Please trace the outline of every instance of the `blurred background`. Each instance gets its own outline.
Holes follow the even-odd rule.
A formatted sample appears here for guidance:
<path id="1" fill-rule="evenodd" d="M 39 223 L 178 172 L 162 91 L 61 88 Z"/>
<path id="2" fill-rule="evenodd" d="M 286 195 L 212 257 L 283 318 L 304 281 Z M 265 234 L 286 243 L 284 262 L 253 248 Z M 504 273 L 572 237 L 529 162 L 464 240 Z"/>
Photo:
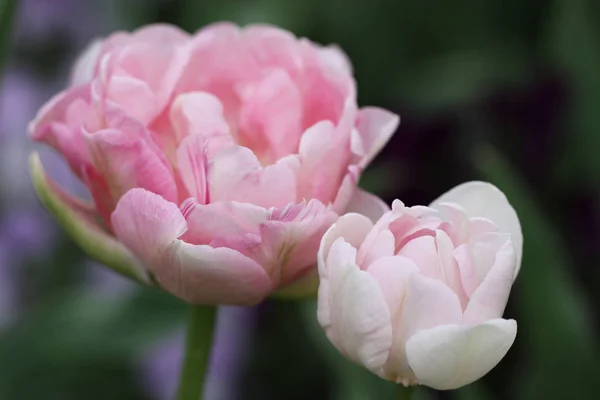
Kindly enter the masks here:
<path id="1" fill-rule="evenodd" d="M 521 217 L 525 239 L 523 266 L 505 315 L 518 320 L 520 330 L 513 348 L 499 366 L 479 382 L 452 393 L 418 389 L 417 399 L 599 399 L 600 389 L 600 155 L 600 2 L 589 0 L 352 0 L 232 0 L 224 1 L 184 0 L 1 0 L 0 5 L 1 72 L 0 97 L 0 399 L 171 400 L 178 376 L 186 306 L 163 292 L 139 288 L 88 260 L 37 202 L 29 181 L 26 156 L 34 146 L 26 137 L 26 127 L 40 105 L 66 85 L 70 64 L 90 40 L 118 29 L 130 30 L 152 22 L 172 22 L 191 32 L 213 21 L 230 20 L 241 24 L 270 22 L 324 44 L 337 42 L 352 59 L 358 84 L 360 105 L 378 105 L 399 113 L 403 120 L 394 138 L 364 175 L 360 185 L 382 196 L 388 202 L 400 197 L 407 205 L 426 204 L 459 182 L 472 179 L 488 180 L 503 189 Z M 392 398 L 394 386 L 345 361 L 334 351 L 316 325 L 314 300 L 296 303 L 271 300 L 253 309 L 226 307 L 219 313 L 218 334 L 207 391 L 210 399 L 322 399 L 351 400 Z M 59 158 L 43 149 L 43 161 L 55 179 L 75 192 L 82 190 Z"/>

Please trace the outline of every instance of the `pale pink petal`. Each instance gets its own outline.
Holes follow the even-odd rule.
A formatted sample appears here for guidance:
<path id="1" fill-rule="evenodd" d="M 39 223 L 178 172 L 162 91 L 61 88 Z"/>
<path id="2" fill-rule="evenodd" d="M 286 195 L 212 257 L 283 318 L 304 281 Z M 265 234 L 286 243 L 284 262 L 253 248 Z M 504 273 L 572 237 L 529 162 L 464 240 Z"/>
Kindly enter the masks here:
<path id="1" fill-rule="evenodd" d="M 452 289 L 460 301 L 463 308 L 466 304 L 468 299 L 463 289 L 458 265 L 453 255 L 454 246 L 450 238 L 445 231 L 439 229 L 435 231 L 435 237 L 438 259 L 438 264 L 443 277 L 443 280 L 448 287 Z"/>
<path id="2" fill-rule="evenodd" d="M 387 305 L 391 313 L 391 318 L 393 330 L 393 335 L 392 346 L 388 358 L 379 375 L 386 379 L 401 383 L 411 382 L 414 380 L 406 360 L 404 345 L 404 341 L 400 334 L 400 324 L 405 313 L 404 304 L 407 294 L 407 289 L 411 279 L 412 275 L 418 273 L 418 268 L 410 259 L 400 256 L 380 258 L 371 265 L 367 271 L 377 282 L 384 296 Z"/>
<path id="3" fill-rule="evenodd" d="M 240 143 L 252 149 L 265 164 L 269 164 L 286 155 L 296 153 L 302 130 L 302 108 L 300 92 L 295 84 L 285 70 L 275 68 L 259 81 L 246 84 L 239 89 L 242 102 L 239 117 Z"/>
<path id="4" fill-rule="evenodd" d="M 510 293 L 517 264 L 516 253 L 513 245 L 511 241 L 507 240 L 497 252 L 495 256 L 495 261 L 492 268 L 487 273 L 481 284 L 474 292 L 471 297 L 464 314 L 464 323 L 478 323 L 489 319 L 501 317 L 504 311 Z"/>
<path id="5" fill-rule="evenodd" d="M 328 229 L 321 240 L 318 256 L 319 267 L 325 275 L 326 274 L 325 265 L 325 260 L 327 259 L 331 246 L 335 240 L 341 237 L 353 247 L 357 249 L 373 227 L 373 223 L 366 217 L 362 215 L 353 213 L 349 213 L 342 216 Z"/>
<path id="6" fill-rule="evenodd" d="M 456 295 L 449 287 L 439 280 L 427 278 L 419 274 L 411 275 L 407 285 L 406 294 L 403 305 L 403 313 L 398 321 L 398 332 L 395 331 L 395 338 L 403 340 L 405 342 L 412 336 L 422 330 L 445 324 L 453 324 L 460 323 L 462 319 L 462 310 L 460 302 Z"/>
<path id="7" fill-rule="evenodd" d="M 421 384 L 440 390 L 452 390 L 469 384 L 479 379 L 485 375 L 500 362 L 514 342 L 517 330 L 517 323 L 513 320 L 494 319 L 478 325 L 445 325 L 422 331 L 413 337 L 407 342 L 406 349 L 409 364 Z"/>
<path id="8" fill-rule="evenodd" d="M 351 212 L 362 214 L 366 216 L 375 222 L 384 214 L 390 210 L 390 207 L 382 200 L 378 197 L 357 187 L 346 209 L 347 214 Z"/>
<path id="9" fill-rule="evenodd" d="M 388 141 L 396 130 L 400 121 L 399 116 L 383 109 L 374 107 L 366 107 L 361 109 L 358 114 L 356 126 L 360 143 L 360 148 L 365 152 L 361 154 L 356 154 L 359 158 L 358 164 L 363 167 L 370 163 Z"/>
<path id="10" fill-rule="evenodd" d="M 464 208 L 469 217 L 483 217 L 492 221 L 498 228 L 500 232 L 511 234 L 511 239 L 515 247 L 517 255 L 517 270 L 515 273 L 515 278 L 520 267 L 522 256 L 523 236 L 519 220 L 515 211 L 508 201 L 503 192 L 493 185 L 485 182 L 474 181 L 461 184 L 450 190 L 432 203 L 434 208 L 440 203 L 446 202 L 459 204 Z"/>
<path id="11" fill-rule="evenodd" d="M 283 207 L 288 204 L 296 201 L 296 166 L 283 159 L 273 165 L 262 167 L 259 161 L 250 149 L 240 146 L 233 146 L 218 153 L 213 159 L 209 166 L 209 186 L 211 201 L 237 201 L 251 203 L 263 207 Z"/>
<path id="12" fill-rule="evenodd" d="M 419 269 L 420 274 L 426 277 L 443 281 L 443 276 L 438 263 L 438 254 L 434 236 L 421 236 L 410 241 L 399 250 L 398 255 L 406 257 L 412 260 Z"/>
<path id="13" fill-rule="evenodd" d="M 358 264 L 362 269 L 366 269 L 372 263 L 377 259 L 383 257 L 389 257 L 394 255 L 395 251 L 395 239 L 392 233 L 389 230 L 386 229 L 378 231 L 371 242 L 367 245 L 366 240 L 360 248 L 360 251 L 357 260 Z"/>
<path id="14" fill-rule="evenodd" d="M 360 271 L 356 265 L 352 265 L 350 260 L 337 257 L 338 252 L 347 253 L 349 245 L 339 238 L 332 246 L 328 260 L 331 276 L 329 282 L 330 286 L 330 325 L 325 327 L 327 335 L 335 346 L 349 358 L 364 365 L 374 371 L 378 371 L 388 357 L 392 336 L 391 315 L 386 303 L 382 292 L 374 278 L 364 271 Z M 341 248 L 338 244 L 344 244 L 345 250 Z"/>
<path id="15" fill-rule="evenodd" d="M 323 237 L 319 251 L 319 266 L 318 270 L 319 274 L 318 303 L 317 317 L 320 324 L 326 331 L 328 335 L 336 336 L 337 332 L 330 330 L 337 328 L 331 326 L 331 307 L 333 296 L 332 288 L 339 286 L 339 281 L 345 279 L 346 274 L 356 269 L 356 249 L 341 236 L 335 238 L 327 248 L 327 255 L 323 257 L 323 243 L 327 234 Z"/>

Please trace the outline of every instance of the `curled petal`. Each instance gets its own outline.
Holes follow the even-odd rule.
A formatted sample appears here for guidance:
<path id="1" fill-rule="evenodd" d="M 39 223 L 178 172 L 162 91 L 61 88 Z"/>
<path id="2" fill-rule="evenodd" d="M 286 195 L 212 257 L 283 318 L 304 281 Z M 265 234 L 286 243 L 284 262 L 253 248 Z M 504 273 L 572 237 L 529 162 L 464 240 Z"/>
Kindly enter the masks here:
<path id="1" fill-rule="evenodd" d="M 500 362 L 514 342 L 518 326 L 514 320 L 495 319 L 476 325 L 444 325 L 422 331 L 412 337 L 407 343 L 406 348 L 408 361 L 411 368 L 421 384 L 440 390 L 447 390 L 456 389 L 471 383 L 485 375 Z"/>
<path id="2" fill-rule="evenodd" d="M 370 163 L 392 136 L 399 124 L 400 120 L 399 116 L 381 108 L 371 107 L 365 107 L 360 110 L 357 119 L 356 131 L 353 138 L 354 144 L 352 149 L 359 150 L 357 154 L 360 158 L 358 162 L 359 166 L 363 167 Z"/>

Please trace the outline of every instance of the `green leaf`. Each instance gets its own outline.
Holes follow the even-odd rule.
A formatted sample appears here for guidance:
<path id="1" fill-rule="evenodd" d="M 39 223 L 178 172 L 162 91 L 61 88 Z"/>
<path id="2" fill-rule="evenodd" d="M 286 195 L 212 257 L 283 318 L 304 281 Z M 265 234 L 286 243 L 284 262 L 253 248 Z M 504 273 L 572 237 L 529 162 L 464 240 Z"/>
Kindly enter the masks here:
<path id="1" fill-rule="evenodd" d="M 481 147 L 475 153 L 474 162 L 485 178 L 503 190 L 518 213 L 523 228 L 524 240 L 523 263 L 513 293 L 518 303 L 518 313 L 517 318 L 519 326 L 518 340 L 525 352 L 530 352 L 529 365 L 515 375 L 516 385 L 520 399 L 543 398 L 586 398 L 593 393 L 600 393 L 600 354 L 590 322 L 591 314 L 582 289 L 569 272 L 572 268 L 570 259 L 559 230 L 544 213 L 542 204 L 538 203 L 529 189 L 497 151 L 490 147 Z"/>
<path id="2" fill-rule="evenodd" d="M 33 152 L 30 157 L 30 170 L 33 186 L 40 200 L 56 219 L 61 226 L 87 255 L 112 269 L 118 273 L 141 283 L 148 284 L 152 283 L 150 275 L 132 253 L 112 235 L 102 228 L 97 221 L 97 217 L 93 207 L 67 194 L 58 187 L 45 172 L 38 154 Z"/>

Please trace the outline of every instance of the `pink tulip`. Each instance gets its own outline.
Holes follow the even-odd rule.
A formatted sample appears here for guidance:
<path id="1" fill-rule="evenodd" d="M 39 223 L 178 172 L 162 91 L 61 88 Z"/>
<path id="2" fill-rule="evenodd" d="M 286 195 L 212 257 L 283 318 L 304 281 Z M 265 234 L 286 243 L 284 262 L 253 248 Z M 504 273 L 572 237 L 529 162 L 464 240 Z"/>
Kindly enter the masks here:
<path id="1" fill-rule="evenodd" d="M 362 215 L 351 213 L 342 216 L 323 236 L 318 257 L 320 281 L 318 307 L 318 320 L 332 343 L 348 358 L 366 367 L 383 378 L 407 385 L 422 384 L 441 390 L 454 389 L 475 381 L 490 371 L 505 355 L 515 339 L 517 327 L 516 321 L 501 319 L 509 294 L 520 265 L 522 250 L 522 235 L 518 217 L 502 192 L 491 184 L 480 182 L 470 182 L 458 186 L 428 206 L 405 207 L 398 199 L 393 204 L 392 209 L 374 224 Z"/>
<path id="2" fill-rule="evenodd" d="M 379 199 L 356 188 L 361 172 L 395 131 L 400 118 L 380 108 L 357 108 L 355 84 L 347 57 L 336 47 L 323 47 L 271 26 L 252 26 L 241 29 L 225 22 L 204 28 L 192 36 L 168 24 L 147 26 L 132 33 L 119 32 L 92 44 L 75 65 L 71 86 L 48 102 L 29 125 L 32 139 L 47 143 L 64 156 L 72 171 L 87 185 L 95 204 L 86 206 L 58 189 L 45 175 L 38 158 L 32 157 L 33 181 L 42 199 L 72 236 L 91 255 L 123 273 L 157 285 L 192 303 L 256 304 L 274 290 L 289 289 L 314 276 L 318 246 L 323 233 L 342 213 L 351 210 L 377 218 L 388 209 Z"/>

